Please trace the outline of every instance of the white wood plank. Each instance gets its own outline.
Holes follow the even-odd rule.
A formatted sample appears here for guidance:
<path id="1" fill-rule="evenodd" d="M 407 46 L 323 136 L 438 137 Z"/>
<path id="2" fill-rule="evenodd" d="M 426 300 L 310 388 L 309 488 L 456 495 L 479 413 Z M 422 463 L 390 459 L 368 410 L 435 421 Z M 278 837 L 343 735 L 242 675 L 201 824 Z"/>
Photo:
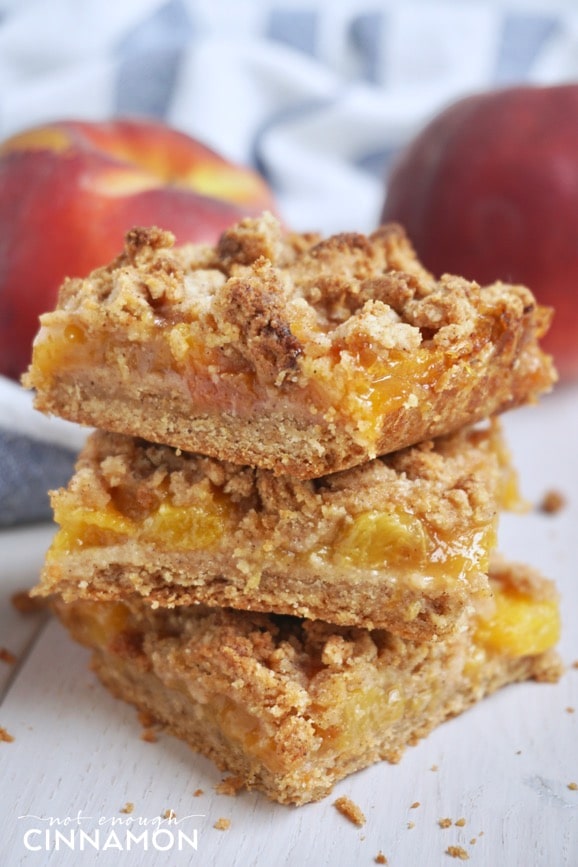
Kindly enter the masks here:
<path id="1" fill-rule="evenodd" d="M 31 643 L 41 627 L 45 619 L 41 614 L 30 614 L 24 615 L 17 611 L 12 602 L 13 595 L 21 591 L 27 591 L 36 583 L 45 553 L 54 532 L 53 525 L 41 525 L 33 527 L 19 528 L 0 531 L 0 648 L 5 648 L 16 658 L 13 665 L 0 659 L 0 701 L 4 690 L 12 677 L 17 673 L 18 667 Z"/>

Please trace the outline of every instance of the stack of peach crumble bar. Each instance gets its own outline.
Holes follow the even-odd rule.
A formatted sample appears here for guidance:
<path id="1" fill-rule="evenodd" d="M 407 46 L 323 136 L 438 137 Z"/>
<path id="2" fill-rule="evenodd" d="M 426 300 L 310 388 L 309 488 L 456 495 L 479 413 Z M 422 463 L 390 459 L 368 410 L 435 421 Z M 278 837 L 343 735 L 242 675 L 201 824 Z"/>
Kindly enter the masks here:
<path id="1" fill-rule="evenodd" d="M 337 780 L 378 760 L 397 761 L 407 746 L 504 684 L 525 679 L 554 680 L 559 676 L 557 595 L 553 585 L 529 567 L 505 562 L 495 553 L 498 513 L 516 502 L 516 480 L 496 415 L 540 397 L 556 380 L 551 361 L 538 346 L 551 317 L 526 288 L 499 283 L 484 288 L 453 275 L 436 280 L 421 266 L 401 228 L 387 225 L 369 237 L 348 233 L 328 238 L 284 232 L 272 216 L 243 221 L 224 233 L 216 246 L 174 246 L 171 234 L 154 228 L 130 231 L 123 254 L 88 277 L 64 282 L 56 311 L 43 315 L 26 384 L 36 390 L 37 408 L 94 427 L 68 487 L 51 495 L 58 527 L 36 594 L 52 596 L 55 611 L 76 640 L 94 649 L 94 669 L 112 693 L 133 703 L 243 782 L 282 803 L 302 804 L 325 796 Z"/>

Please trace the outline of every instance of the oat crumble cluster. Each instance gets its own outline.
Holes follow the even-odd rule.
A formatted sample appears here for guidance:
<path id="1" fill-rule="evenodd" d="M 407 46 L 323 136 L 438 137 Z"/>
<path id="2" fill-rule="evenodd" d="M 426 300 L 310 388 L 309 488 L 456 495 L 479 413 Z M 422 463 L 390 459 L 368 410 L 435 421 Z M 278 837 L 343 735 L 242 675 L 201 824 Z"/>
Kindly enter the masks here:
<path id="1" fill-rule="evenodd" d="M 379 761 L 398 762 L 407 747 L 504 684 L 525 680 L 554 681 L 560 675 L 558 599 L 553 584 L 525 565 L 507 563 L 495 550 L 500 511 L 519 506 L 516 477 L 496 415 L 539 398 L 556 381 L 552 362 L 538 346 L 551 317 L 527 288 L 500 283 L 484 287 L 449 274 L 436 281 L 422 266 L 400 227 L 384 226 L 368 237 L 346 232 L 330 238 L 285 232 L 271 215 L 244 220 L 223 234 L 215 246 L 174 246 L 171 234 L 156 228 L 133 228 L 119 257 L 87 277 L 64 282 L 56 310 L 43 316 L 26 384 L 35 390 L 38 409 L 95 427 L 67 488 L 51 493 L 57 532 L 33 596 L 47 598 L 72 637 L 93 650 L 93 670 L 114 695 L 136 705 L 151 740 L 161 725 L 228 773 L 223 789 L 256 788 L 280 803 L 301 805 L 327 796 L 342 778 Z M 343 795 L 333 803 L 353 823 L 361 826 L 366 817 Z M 214 827 L 226 830 L 230 820 L 218 819 Z"/>

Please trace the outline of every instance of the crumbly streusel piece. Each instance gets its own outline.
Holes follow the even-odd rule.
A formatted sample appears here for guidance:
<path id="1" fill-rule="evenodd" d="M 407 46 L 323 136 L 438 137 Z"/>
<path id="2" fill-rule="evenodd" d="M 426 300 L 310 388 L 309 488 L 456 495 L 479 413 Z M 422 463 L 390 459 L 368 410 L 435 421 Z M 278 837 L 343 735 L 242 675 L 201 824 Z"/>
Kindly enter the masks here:
<path id="1" fill-rule="evenodd" d="M 493 575 L 498 606 L 486 621 L 480 615 L 464 620 L 461 631 L 435 642 L 417 643 L 397 638 L 386 632 L 332 626 L 324 622 L 195 606 L 154 610 L 145 602 L 55 602 L 57 614 L 76 639 L 94 649 L 93 668 L 110 691 L 163 722 L 170 731 L 243 781 L 281 803 L 301 804 L 327 796 L 336 781 L 379 760 L 398 761 L 407 745 L 415 743 L 447 718 L 454 716 L 506 683 L 528 679 L 556 680 L 562 668 L 553 647 L 558 639 L 559 620 L 556 596 L 550 583 L 524 568 L 499 565 Z"/>
<path id="2" fill-rule="evenodd" d="M 57 310 L 44 316 L 25 383 L 36 390 L 37 408 L 85 424 L 167 444 L 241 464 L 258 466 L 302 478 L 312 478 L 352 466 L 537 398 L 556 378 L 551 362 L 537 344 L 549 325 L 550 311 L 538 305 L 528 288 L 497 283 L 487 288 L 447 274 L 437 282 L 420 264 L 401 228 L 389 225 L 371 235 L 341 234 L 324 240 L 312 235 L 283 234 L 274 218 L 265 214 L 260 220 L 246 219 L 223 235 L 216 247 L 172 247 L 172 235 L 155 228 L 129 231 L 123 255 L 83 280 L 67 280 L 61 289 Z"/>
<path id="3" fill-rule="evenodd" d="M 498 424 L 493 423 L 425 442 L 339 473 L 304 482 L 269 471 L 243 467 L 118 435 L 95 432 L 87 444 L 69 486 L 53 494 L 52 502 L 60 529 L 48 555 L 37 594 L 59 593 L 63 598 L 122 599 L 136 594 L 164 607 L 195 603 L 298 615 L 341 624 L 386 628 L 397 634 L 422 639 L 453 630 L 465 608 L 476 606 L 490 594 L 487 574 L 490 551 L 494 548 L 499 508 L 512 498 L 513 474 Z"/>

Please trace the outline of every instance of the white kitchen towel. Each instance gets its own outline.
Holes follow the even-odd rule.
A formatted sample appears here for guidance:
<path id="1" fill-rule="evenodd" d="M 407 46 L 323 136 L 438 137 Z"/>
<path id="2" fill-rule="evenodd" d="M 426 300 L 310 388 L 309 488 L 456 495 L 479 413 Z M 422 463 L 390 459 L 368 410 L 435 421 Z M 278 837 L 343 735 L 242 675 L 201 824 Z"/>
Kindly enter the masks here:
<path id="1" fill-rule="evenodd" d="M 519 0 L 515 2 L 478 2 L 474 0 L 391 0 L 370 3 L 356 0 L 41 0 L 0 0 L 0 139 L 32 125 L 64 118 L 99 120 L 123 115 L 155 117 L 199 138 L 230 159 L 257 167 L 271 185 L 284 220 L 297 230 L 372 230 L 379 220 L 388 168 L 396 153 L 427 120 L 448 103 L 471 92 L 523 82 L 551 83 L 578 79 L 578 14 L 573 0 Z M 38 519 L 49 515 L 45 489 L 65 481 L 78 443 L 54 442 L 54 424 L 47 428 L 17 387 L 2 383 L 0 411 L 0 524 Z M 12 405 L 18 404 L 19 425 Z"/>

